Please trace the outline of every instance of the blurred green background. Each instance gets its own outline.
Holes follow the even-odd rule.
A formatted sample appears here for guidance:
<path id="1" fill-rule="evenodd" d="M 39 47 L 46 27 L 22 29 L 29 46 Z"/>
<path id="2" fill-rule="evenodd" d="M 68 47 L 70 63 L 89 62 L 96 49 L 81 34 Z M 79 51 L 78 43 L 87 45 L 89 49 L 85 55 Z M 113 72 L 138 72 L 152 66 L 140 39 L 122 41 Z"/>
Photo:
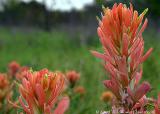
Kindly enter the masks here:
<path id="1" fill-rule="evenodd" d="M 0 22 L 0 71 L 5 73 L 8 63 L 14 60 L 18 62 L 22 65 L 26 65 L 31 67 L 35 70 L 39 70 L 43 68 L 47 68 L 51 70 L 58 70 L 65 71 L 73 69 L 81 73 L 81 78 L 79 84 L 83 85 L 86 89 L 86 95 L 81 99 L 76 99 L 69 109 L 68 114 L 95 114 L 97 110 L 102 110 L 105 108 L 105 104 L 100 100 L 101 93 L 106 90 L 102 83 L 103 80 L 108 79 L 104 69 L 102 65 L 103 62 L 91 55 L 90 50 L 97 50 L 101 51 L 101 45 L 98 38 L 96 31 L 98 24 L 95 17 L 100 15 L 102 3 L 107 7 L 111 7 L 114 2 L 122 2 L 128 5 L 129 1 L 127 0 L 97 0 L 90 4 L 87 4 L 86 6 L 79 10 L 75 8 L 66 11 L 56 10 L 48 10 L 46 5 L 41 2 L 36 2 L 36 0 L 33 0 L 29 2 L 25 2 L 13 0 L 5 0 L 1 3 Z M 148 7 L 149 11 L 146 17 L 149 19 L 149 23 L 148 27 L 143 34 L 145 42 L 145 48 L 146 50 L 152 47 L 155 49 L 149 58 L 144 64 L 144 71 L 143 78 L 151 83 L 153 89 L 149 95 L 155 97 L 160 89 L 160 21 L 160 9 L 159 11 L 160 4 L 160 0 L 132 0 L 135 8 L 141 13 L 144 9 Z"/>

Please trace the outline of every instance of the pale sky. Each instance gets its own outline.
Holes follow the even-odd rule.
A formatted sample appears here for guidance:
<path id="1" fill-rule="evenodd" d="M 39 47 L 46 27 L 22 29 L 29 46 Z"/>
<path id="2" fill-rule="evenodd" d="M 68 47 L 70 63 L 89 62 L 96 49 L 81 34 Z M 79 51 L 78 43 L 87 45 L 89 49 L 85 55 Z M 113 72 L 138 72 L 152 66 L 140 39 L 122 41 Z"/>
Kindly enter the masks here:
<path id="1" fill-rule="evenodd" d="M 65 11 L 69 11 L 73 9 L 75 9 L 79 10 L 83 9 L 85 5 L 92 4 L 94 3 L 94 0 L 35 0 L 38 2 L 43 3 L 43 1 L 49 10 L 58 10 Z M 23 0 L 21 1 L 29 2 L 32 0 Z"/>

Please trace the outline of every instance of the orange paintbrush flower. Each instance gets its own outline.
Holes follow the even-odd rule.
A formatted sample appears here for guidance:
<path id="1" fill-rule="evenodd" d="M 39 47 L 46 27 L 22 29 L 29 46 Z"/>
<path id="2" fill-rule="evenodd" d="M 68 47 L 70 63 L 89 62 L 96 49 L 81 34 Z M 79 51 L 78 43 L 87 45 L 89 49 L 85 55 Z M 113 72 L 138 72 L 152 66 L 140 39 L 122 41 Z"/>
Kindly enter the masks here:
<path id="1" fill-rule="evenodd" d="M 0 73 L 0 89 L 2 89 L 9 85 L 9 80 L 8 82 L 7 75 L 6 74 Z"/>
<path id="2" fill-rule="evenodd" d="M 6 101 L 6 99 L 7 99 L 10 94 L 11 96 L 12 91 L 11 93 L 10 85 L 11 86 L 9 81 L 7 77 L 7 74 L 3 73 L 0 73 L 0 110 L 7 111 L 9 107 L 9 106 Z M 7 104 L 7 108 L 6 106 Z"/>
<path id="3" fill-rule="evenodd" d="M 9 75 L 14 76 L 17 72 L 19 70 L 20 66 L 16 61 L 11 61 L 13 62 L 9 63 L 8 67 L 9 73 Z"/>
<path id="4" fill-rule="evenodd" d="M 10 89 L 9 80 L 7 79 L 7 75 L 2 73 L 0 73 L 0 106 L 3 101 L 4 100 L 6 99 Z M 1 108 L 2 107 L 0 107 L 0 108 Z"/>
<path id="5" fill-rule="evenodd" d="M 78 86 L 74 88 L 74 93 L 82 95 L 84 95 L 86 92 L 85 88 L 82 86 Z"/>
<path id="6" fill-rule="evenodd" d="M 66 76 L 71 85 L 73 85 L 73 87 L 78 80 L 79 80 L 80 76 L 80 74 L 75 71 L 68 71 L 66 74 Z"/>
<path id="7" fill-rule="evenodd" d="M 114 96 L 112 92 L 108 91 L 104 91 L 106 92 L 103 92 L 101 96 L 101 100 L 105 102 L 111 102 L 112 101 Z"/>
<path id="8" fill-rule="evenodd" d="M 159 109 L 160 105 L 160 94 L 159 92 L 157 100 L 156 100 L 154 105 L 155 109 L 154 107 L 154 113 L 152 114 L 160 114 L 160 107 Z"/>
<path id="9" fill-rule="evenodd" d="M 63 100 L 59 102 L 57 109 L 56 109 L 55 108 L 55 105 L 57 101 L 57 99 L 61 92 L 63 88 L 64 81 L 64 77 L 62 73 L 58 72 L 51 72 L 46 69 L 42 69 L 44 70 L 34 72 L 28 71 L 26 76 L 23 78 L 22 83 L 19 87 L 19 91 L 21 96 L 19 97 L 19 101 L 24 110 L 27 114 L 58 114 L 63 114 L 66 109 L 68 108 L 69 102 L 69 98 L 67 97 L 61 99 Z M 53 108 L 54 110 L 55 109 L 54 113 L 53 112 Z"/>
<path id="10" fill-rule="evenodd" d="M 29 69 L 28 67 L 24 66 L 22 68 L 21 66 L 15 75 L 16 79 L 18 80 L 22 80 L 24 76 L 25 77 L 26 76 Z"/>
<path id="11" fill-rule="evenodd" d="M 98 34 L 104 50 L 104 53 L 102 54 L 95 51 L 92 51 L 93 55 L 105 61 L 104 65 L 106 70 L 109 74 L 109 80 L 104 80 L 104 85 L 113 92 L 117 99 L 119 104 L 126 108 L 124 109 L 127 110 L 131 110 L 138 100 L 139 100 L 150 90 L 150 86 L 149 83 L 145 82 L 140 85 L 139 82 L 142 76 L 142 69 L 141 65 L 148 57 L 152 51 L 151 47 L 144 55 L 144 42 L 142 34 L 147 25 L 148 20 L 146 18 L 143 24 L 143 21 L 142 23 L 144 16 L 145 15 L 148 9 L 144 10 L 144 12 L 139 15 L 137 11 L 133 9 L 133 5 L 132 7 L 131 3 L 129 9 L 125 4 L 119 3 L 121 4 L 113 4 L 115 5 L 111 9 L 107 8 L 103 8 L 103 12 L 101 21 L 99 18 L 99 26 L 97 30 Z"/>

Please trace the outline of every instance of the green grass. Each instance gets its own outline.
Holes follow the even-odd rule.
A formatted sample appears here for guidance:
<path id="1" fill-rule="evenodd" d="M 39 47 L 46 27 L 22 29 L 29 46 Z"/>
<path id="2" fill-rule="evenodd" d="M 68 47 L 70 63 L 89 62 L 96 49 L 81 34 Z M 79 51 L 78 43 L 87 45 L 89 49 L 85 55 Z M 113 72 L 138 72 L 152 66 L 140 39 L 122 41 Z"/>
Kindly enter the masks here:
<path id="1" fill-rule="evenodd" d="M 78 42 L 80 41 L 77 37 L 77 41 L 72 39 L 67 33 L 60 31 L 56 31 L 49 33 L 43 31 L 25 32 L 21 30 L 13 31 L 13 30 L 1 28 L 0 31 L 0 68 L 1 72 L 6 72 L 7 65 L 10 61 L 15 60 L 22 65 L 26 65 L 31 67 L 35 70 L 39 70 L 43 68 L 47 68 L 51 70 L 57 70 L 64 71 L 73 69 L 81 73 L 81 78 L 78 85 L 83 85 L 86 89 L 87 92 L 83 99 L 76 99 L 69 109 L 68 114 L 95 114 L 97 110 L 103 110 L 104 104 L 99 98 L 101 94 L 105 89 L 102 83 L 103 80 L 106 79 L 106 75 L 100 60 L 91 55 L 90 51 L 91 49 L 100 50 L 101 46 L 99 44 L 98 37 L 95 36 L 94 35 L 90 42 L 95 41 L 89 45 L 82 45 Z M 146 46 L 145 44 L 146 49 L 152 46 L 154 50 L 150 58 L 145 62 L 144 67 L 144 72 L 143 79 L 149 81 L 153 86 L 153 91 L 149 94 L 156 96 L 158 91 L 160 88 L 160 59 L 159 61 L 160 53 L 160 47 L 157 32 L 149 30 L 144 33 L 144 35 L 146 42 Z"/>

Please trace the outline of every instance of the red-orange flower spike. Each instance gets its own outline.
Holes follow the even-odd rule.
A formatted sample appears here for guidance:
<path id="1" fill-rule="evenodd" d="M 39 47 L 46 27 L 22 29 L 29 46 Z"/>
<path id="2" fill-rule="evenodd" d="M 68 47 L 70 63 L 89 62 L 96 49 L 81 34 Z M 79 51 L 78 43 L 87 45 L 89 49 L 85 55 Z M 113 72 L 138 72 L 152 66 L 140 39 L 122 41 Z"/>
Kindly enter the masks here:
<path id="1" fill-rule="evenodd" d="M 111 9 L 107 8 L 103 8 L 104 11 L 102 15 L 102 19 L 100 20 L 99 18 L 99 27 L 97 28 L 97 32 L 98 34 L 104 50 L 104 53 L 102 54 L 95 51 L 92 51 L 93 55 L 105 61 L 104 65 L 106 70 L 109 74 L 109 80 L 105 80 L 104 83 L 105 86 L 112 91 L 115 96 L 122 107 L 124 106 L 125 110 L 131 110 L 138 101 L 150 90 L 150 86 L 149 84 L 145 82 L 140 85 L 139 82 L 142 76 L 142 69 L 141 64 L 148 58 L 152 51 L 151 47 L 144 55 L 144 41 L 142 35 L 142 34 L 145 29 L 149 20 L 145 19 L 144 23 L 142 23 L 144 16 L 146 13 L 148 9 L 144 10 L 143 14 L 138 15 L 138 13 L 135 9 L 134 11 L 131 3 L 129 9 L 125 4 L 119 3 L 121 4 L 113 4 L 115 5 Z"/>
<path id="2" fill-rule="evenodd" d="M 131 4 L 130 10 L 129 8 L 128 8 L 124 5 L 120 3 L 119 5 L 115 4 L 112 9 L 107 8 L 105 9 L 104 10 L 104 14 L 102 17 L 102 21 L 99 21 L 99 26 L 97 30 L 98 32 L 98 34 L 103 45 L 108 51 L 111 55 L 118 53 L 121 54 L 119 55 L 130 53 L 128 52 L 127 52 L 131 46 L 132 46 L 136 39 L 141 38 L 142 34 L 142 33 L 146 27 L 148 21 L 146 19 L 142 27 L 139 32 L 139 27 L 141 26 L 142 22 L 144 16 L 147 11 L 147 8 L 139 17 L 137 11 L 132 11 L 133 9 Z"/>
<path id="3" fill-rule="evenodd" d="M 52 114 L 53 109 L 58 97 L 60 94 L 63 88 L 64 81 L 64 77 L 62 73 L 58 72 L 51 72 L 46 69 L 44 69 L 40 71 L 32 72 L 28 71 L 26 76 L 23 78 L 22 83 L 19 88 L 19 89 L 21 96 L 19 97 L 19 101 L 24 110 L 27 114 Z M 65 107 L 67 108 L 69 104 L 68 100 L 64 105 L 63 109 Z M 60 108 L 55 111 L 59 110 L 61 113 L 61 110 Z M 61 102 L 60 102 L 61 104 L 63 103 Z M 66 109 L 63 111 L 64 112 Z"/>

